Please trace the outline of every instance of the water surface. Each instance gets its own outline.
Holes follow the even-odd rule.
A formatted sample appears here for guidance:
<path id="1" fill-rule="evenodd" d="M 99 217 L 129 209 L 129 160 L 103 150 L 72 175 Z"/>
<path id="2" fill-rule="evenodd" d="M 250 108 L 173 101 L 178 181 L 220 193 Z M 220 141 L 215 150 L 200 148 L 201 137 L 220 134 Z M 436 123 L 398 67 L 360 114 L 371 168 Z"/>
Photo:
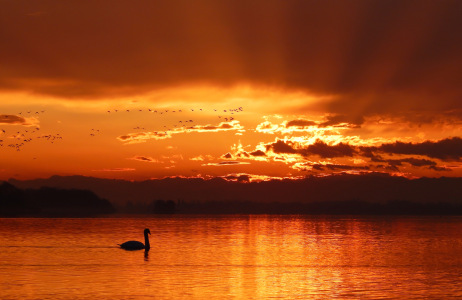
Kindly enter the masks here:
<path id="1" fill-rule="evenodd" d="M 376 299 L 421 298 L 449 299 L 462 297 L 462 285 L 459 281 L 462 277 L 462 217 L 316 217 L 294 216 L 173 216 L 169 217 L 78 219 L 0 219 L 0 299 L 266 299 L 273 298 L 296 299 L 343 299 L 347 298 Z M 151 229 L 151 249 L 147 254 L 143 251 L 126 251 L 118 248 L 117 244 L 129 240 L 143 240 L 143 228 Z"/>

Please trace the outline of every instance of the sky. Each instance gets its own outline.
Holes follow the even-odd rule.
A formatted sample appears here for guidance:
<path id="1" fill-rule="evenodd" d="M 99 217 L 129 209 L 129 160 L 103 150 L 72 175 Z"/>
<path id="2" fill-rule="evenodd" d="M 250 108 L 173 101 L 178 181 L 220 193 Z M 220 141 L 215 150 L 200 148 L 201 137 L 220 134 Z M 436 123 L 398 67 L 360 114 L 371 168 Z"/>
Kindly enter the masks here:
<path id="1" fill-rule="evenodd" d="M 442 0 L 394 1 L 269 0 L 241 1 L 232 0 L 108 1 L 0 1 L 0 180 L 45 178 L 55 175 L 75 175 L 132 180 L 143 180 L 175 176 L 208 178 L 247 175 L 253 180 L 323 176 L 342 173 L 361 174 L 376 172 L 411 178 L 426 177 L 462 177 L 462 2 Z"/>

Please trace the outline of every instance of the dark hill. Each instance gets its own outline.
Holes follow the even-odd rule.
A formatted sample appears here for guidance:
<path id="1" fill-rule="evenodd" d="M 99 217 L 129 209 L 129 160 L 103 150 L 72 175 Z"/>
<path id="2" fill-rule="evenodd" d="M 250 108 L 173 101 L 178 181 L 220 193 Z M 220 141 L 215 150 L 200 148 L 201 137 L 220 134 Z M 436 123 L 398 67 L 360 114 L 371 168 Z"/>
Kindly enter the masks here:
<path id="1" fill-rule="evenodd" d="M 113 213 L 114 208 L 110 202 L 99 197 L 91 191 L 86 190 L 68 189 L 60 189 L 47 187 L 43 187 L 39 189 L 27 189 L 23 190 L 5 182 L 0 185 L 0 216 L 42 216 L 65 217 L 75 217 L 92 216 Z"/>

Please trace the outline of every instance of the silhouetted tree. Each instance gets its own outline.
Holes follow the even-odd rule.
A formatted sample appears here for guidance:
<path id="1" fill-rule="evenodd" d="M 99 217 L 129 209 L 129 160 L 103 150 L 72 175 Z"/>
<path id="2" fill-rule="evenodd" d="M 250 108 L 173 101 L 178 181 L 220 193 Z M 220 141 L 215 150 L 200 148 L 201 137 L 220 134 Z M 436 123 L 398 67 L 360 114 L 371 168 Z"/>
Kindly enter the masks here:
<path id="1" fill-rule="evenodd" d="M 14 216 L 25 212 L 27 207 L 25 195 L 23 191 L 6 182 L 2 182 L 4 183 L 0 185 L 0 215 L 5 216 Z"/>
<path id="2" fill-rule="evenodd" d="M 175 208 L 176 206 L 174 201 L 170 200 L 166 201 L 162 200 L 156 200 L 154 203 L 154 213 L 165 214 L 172 214 L 175 212 Z"/>

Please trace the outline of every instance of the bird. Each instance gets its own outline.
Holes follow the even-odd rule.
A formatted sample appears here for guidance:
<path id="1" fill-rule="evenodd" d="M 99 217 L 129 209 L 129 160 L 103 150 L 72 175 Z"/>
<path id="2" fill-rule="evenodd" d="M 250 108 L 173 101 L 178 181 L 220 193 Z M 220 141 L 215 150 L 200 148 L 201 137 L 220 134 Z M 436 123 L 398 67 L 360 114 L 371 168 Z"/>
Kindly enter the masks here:
<path id="1" fill-rule="evenodd" d="M 147 227 L 144 231 L 145 244 L 141 243 L 143 242 L 135 241 L 129 241 L 122 243 L 124 244 L 119 244 L 120 248 L 127 250 L 140 250 L 144 249 L 149 252 L 150 246 L 148 234 L 151 234 L 149 229 Z"/>

